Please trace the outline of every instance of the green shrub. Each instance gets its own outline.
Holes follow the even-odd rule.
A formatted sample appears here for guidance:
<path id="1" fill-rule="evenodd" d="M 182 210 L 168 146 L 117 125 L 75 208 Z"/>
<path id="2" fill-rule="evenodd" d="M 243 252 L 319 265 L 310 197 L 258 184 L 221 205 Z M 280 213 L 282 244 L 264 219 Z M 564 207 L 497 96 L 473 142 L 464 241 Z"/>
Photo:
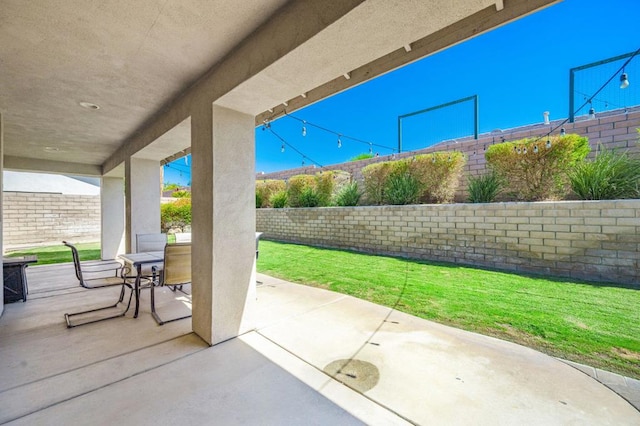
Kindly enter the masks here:
<path id="1" fill-rule="evenodd" d="M 289 178 L 287 188 L 288 198 L 289 202 L 289 206 L 294 207 L 302 207 L 300 199 L 302 193 L 305 189 L 309 187 L 313 188 L 315 185 L 315 177 L 311 175 L 296 175 Z"/>
<path id="2" fill-rule="evenodd" d="M 574 134 L 563 136 L 554 136 L 549 138 L 549 145 L 546 139 L 525 139 L 493 145 L 488 148 L 485 155 L 489 169 L 493 171 L 508 184 L 505 188 L 508 195 L 516 200 L 531 201 L 559 199 L 565 196 L 569 189 L 569 175 L 577 163 L 583 160 L 590 151 L 587 138 Z"/>
<path id="3" fill-rule="evenodd" d="M 172 193 L 172 197 L 177 198 L 190 198 L 191 196 L 191 192 L 187 190 L 177 190 Z"/>
<path id="4" fill-rule="evenodd" d="M 586 161 L 577 165 L 570 177 L 572 190 L 580 199 L 589 200 L 602 200 L 636 198 L 640 197 L 640 161 L 631 157 L 626 153 L 618 153 L 602 150 L 593 161 Z"/>
<path id="5" fill-rule="evenodd" d="M 468 201 L 472 203 L 490 203 L 494 201 L 502 189 L 503 183 L 496 173 L 490 171 L 490 173 L 476 177 L 470 177 L 468 183 L 468 192 L 469 194 Z"/>
<path id="6" fill-rule="evenodd" d="M 283 208 L 287 207 L 288 203 L 288 195 L 286 190 L 281 190 L 271 195 L 270 199 L 270 203 L 273 208 Z"/>
<path id="7" fill-rule="evenodd" d="M 348 160 L 350 162 L 351 162 L 368 159 L 372 158 L 375 156 L 371 153 L 362 153 L 355 156 Z"/>
<path id="8" fill-rule="evenodd" d="M 391 174 L 386 181 L 384 191 L 384 199 L 386 204 L 397 205 L 415 204 L 419 200 L 421 189 L 418 179 L 407 171 L 404 172 Z"/>
<path id="9" fill-rule="evenodd" d="M 282 180 L 264 180 L 260 181 L 257 181 L 255 189 L 256 193 L 256 208 L 264 208 L 273 207 L 270 201 L 272 194 L 286 189 L 286 183 Z"/>
<path id="10" fill-rule="evenodd" d="M 317 190 L 311 187 L 305 187 L 300 194 L 299 199 L 299 207 L 316 207 L 321 206 L 321 200 L 322 196 Z"/>
<path id="11" fill-rule="evenodd" d="M 320 173 L 315 176 L 315 185 L 311 187 L 314 191 L 315 195 L 317 195 L 318 201 L 317 206 L 329 206 L 331 202 L 335 183 L 336 174 L 332 171 L 328 172 L 324 172 Z M 304 207 L 311 207 L 313 206 L 307 205 Z"/>
<path id="12" fill-rule="evenodd" d="M 335 200 L 335 204 L 339 206 L 356 206 L 360 199 L 362 194 L 358 187 L 358 182 L 354 181 L 342 187 L 340 191 L 336 195 Z"/>
<path id="13" fill-rule="evenodd" d="M 163 191 L 167 191 L 176 190 L 180 188 L 180 187 L 181 186 L 176 183 L 165 183 L 163 187 Z"/>
<path id="14" fill-rule="evenodd" d="M 300 175 L 294 176 L 289 179 L 287 189 L 290 207 L 311 207 L 310 202 L 317 199 L 317 206 L 329 206 L 333 198 L 339 189 L 350 180 L 350 174 L 342 171 L 328 171 L 322 172 L 315 175 Z M 303 192 L 306 198 L 302 200 Z M 309 187 L 313 191 L 307 191 Z"/>
<path id="15" fill-rule="evenodd" d="M 462 171 L 466 162 L 466 158 L 463 153 L 456 151 L 449 152 L 437 152 L 430 154 L 418 155 L 408 162 L 408 168 L 412 176 L 416 177 L 419 181 L 421 190 L 420 192 L 419 201 L 425 203 L 449 203 L 453 201 L 457 189 L 462 175 Z"/>
<path id="16" fill-rule="evenodd" d="M 393 161 L 385 161 L 368 165 L 362 169 L 362 174 L 364 178 L 364 196 L 365 194 L 367 204 L 380 205 L 384 203 L 384 189 L 385 183 L 389 174 L 393 168 Z"/>
<path id="17" fill-rule="evenodd" d="M 452 202 L 462 174 L 462 170 L 466 161 L 464 154 L 454 151 L 420 155 L 407 159 L 377 163 L 369 165 L 362 169 L 364 180 L 364 190 L 367 203 L 377 205 L 390 202 L 385 192 L 389 186 L 388 181 L 394 176 L 411 175 L 418 183 L 418 199 L 411 202 L 438 203 Z M 404 177 L 393 183 L 391 187 L 397 188 L 398 182 L 406 182 L 399 185 L 405 185 L 408 178 Z M 397 194 L 390 196 L 394 199 Z"/>
<path id="18" fill-rule="evenodd" d="M 161 227 L 163 232 L 167 232 L 170 228 L 183 228 L 187 225 L 191 224 L 191 198 L 182 198 L 172 202 L 161 204 Z"/>

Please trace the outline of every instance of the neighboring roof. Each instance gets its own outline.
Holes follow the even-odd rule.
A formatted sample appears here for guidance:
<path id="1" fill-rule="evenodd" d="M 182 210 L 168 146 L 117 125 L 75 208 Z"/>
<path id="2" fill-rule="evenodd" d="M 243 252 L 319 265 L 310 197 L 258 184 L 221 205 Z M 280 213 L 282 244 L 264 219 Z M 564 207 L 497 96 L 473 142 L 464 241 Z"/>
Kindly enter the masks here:
<path id="1" fill-rule="evenodd" d="M 100 187 L 89 183 L 83 182 L 75 178 L 62 175 L 50 174 L 3 171 L 3 192 L 23 192 L 46 193 L 57 193 L 79 195 L 100 195 Z"/>

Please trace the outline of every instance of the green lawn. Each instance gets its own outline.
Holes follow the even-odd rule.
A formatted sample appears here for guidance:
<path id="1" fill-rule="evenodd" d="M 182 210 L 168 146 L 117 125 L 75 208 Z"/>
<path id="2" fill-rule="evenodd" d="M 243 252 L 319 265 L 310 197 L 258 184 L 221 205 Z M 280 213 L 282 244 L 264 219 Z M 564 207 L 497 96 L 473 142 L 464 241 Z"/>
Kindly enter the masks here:
<path id="1" fill-rule="evenodd" d="M 551 355 L 616 372 L 640 379 L 640 291 L 613 285 L 591 283 L 478 269 L 451 264 L 415 261 L 266 241 L 261 241 L 257 271 L 291 281 L 332 290 L 391 307 L 410 314 L 463 329 L 497 337 L 531 347 Z"/>
<path id="2" fill-rule="evenodd" d="M 4 255 L 8 257 L 17 257 L 27 255 L 37 255 L 38 259 L 37 265 L 69 262 L 73 262 L 71 249 L 63 245 L 40 247 L 26 250 L 14 251 Z M 92 260 L 96 260 L 100 259 L 100 245 L 99 241 L 94 243 L 84 243 L 74 244 L 78 250 L 81 261 Z"/>

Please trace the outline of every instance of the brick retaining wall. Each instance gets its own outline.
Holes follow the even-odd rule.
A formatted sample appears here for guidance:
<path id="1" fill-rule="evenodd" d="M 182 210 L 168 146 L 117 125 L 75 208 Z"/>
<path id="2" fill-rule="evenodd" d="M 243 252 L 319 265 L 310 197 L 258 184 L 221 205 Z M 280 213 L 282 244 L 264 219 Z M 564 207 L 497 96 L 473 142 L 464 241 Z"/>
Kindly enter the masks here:
<path id="1" fill-rule="evenodd" d="M 264 238 L 310 245 L 458 263 L 501 269 L 591 280 L 630 284 L 639 289 L 640 239 L 640 200 L 620 200 L 616 201 L 569 201 L 557 202 L 383 206 L 283 209 L 257 209 L 257 231 L 264 232 Z"/>
<path id="2" fill-rule="evenodd" d="M 100 241 L 100 196 L 86 195 L 71 195 L 52 193 L 36 193 L 4 192 L 3 205 L 3 246 L 5 250 L 14 248 L 53 244 L 58 244 L 63 240 L 78 242 Z"/>

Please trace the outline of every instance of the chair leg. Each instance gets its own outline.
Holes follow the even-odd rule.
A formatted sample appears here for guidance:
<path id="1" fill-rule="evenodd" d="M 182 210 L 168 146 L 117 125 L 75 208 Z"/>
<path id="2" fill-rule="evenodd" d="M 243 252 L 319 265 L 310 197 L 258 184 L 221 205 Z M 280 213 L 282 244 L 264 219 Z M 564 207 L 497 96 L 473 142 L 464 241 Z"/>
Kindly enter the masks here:
<path id="1" fill-rule="evenodd" d="M 105 320 L 124 316 L 129 309 L 131 304 L 133 293 L 133 289 L 130 284 L 126 283 L 122 285 L 122 287 L 118 301 L 115 304 L 74 313 L 64 313 L 66 323 L 68 328 L 89 324 Z M 125 287 L 130 288 L 130 293 L 127 304 L 124 310 L 120 311 L 115 314 L 79 323 L 73 323 L 73 319 L 78 316 L 101 311 L 118 307 L 119 304 L 123 302 L 125 294 Z"/>
<path id="2" fill-rule="evenodd" d="M 155 304 L 155 286 L 151 286 L 151 313 L 156 322 L 161 326 L 167 323 L 185 319 L 192 317 L 192 315 L 189 315 L 171 319 L 167 320 L 162 320 L 156 311 Z M 182 286 L 180 286 L 180 291 L 181 290 Z M 173 292 L 175 290 L 172 288 Z"/>

